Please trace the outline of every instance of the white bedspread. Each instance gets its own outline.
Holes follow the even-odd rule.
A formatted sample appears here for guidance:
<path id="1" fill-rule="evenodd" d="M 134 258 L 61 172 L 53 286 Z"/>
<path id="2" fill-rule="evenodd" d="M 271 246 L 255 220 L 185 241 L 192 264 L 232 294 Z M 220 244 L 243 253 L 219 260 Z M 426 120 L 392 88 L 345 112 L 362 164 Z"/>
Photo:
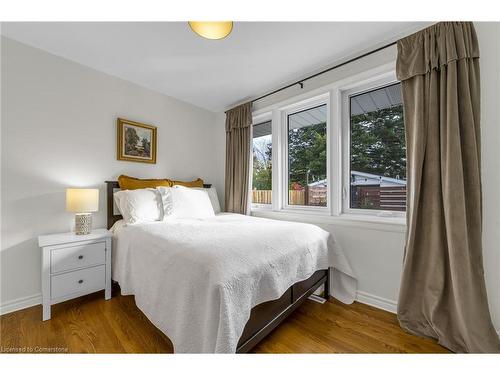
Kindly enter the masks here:
<path id="1" fill-rule="evenodd" d="M 252 307 L 266 301 L 277 299 L 294 283 L 308 278 L 317 270 L 333 267 L 332 295 L 345 303 L 353 303 L 356 291 L 356 279 L 341 249 L 329 233 L 314 225 L 265 219 L 234 214 L 219 214 L 214 218 L 202 220 L 177 220 L 125 226 L 119 222 L 113 228 L 113 279 L 120 283 L 122 295 L 134 294 L 137 305 L 151 321 L 156 326 L 171 339 L 176 353 L 234 353 Z"/>

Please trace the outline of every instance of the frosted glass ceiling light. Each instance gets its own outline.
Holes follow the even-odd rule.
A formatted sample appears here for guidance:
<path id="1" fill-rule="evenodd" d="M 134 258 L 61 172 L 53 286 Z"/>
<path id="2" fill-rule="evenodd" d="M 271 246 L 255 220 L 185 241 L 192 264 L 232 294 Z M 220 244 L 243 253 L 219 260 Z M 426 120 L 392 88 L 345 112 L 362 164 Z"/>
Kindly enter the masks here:
<path id="1" fill-rule="evenodd" d="M 233 26 L 233 21 L 223 22 L 207 22 L 189 21 L 188 23 L 192 30 L 197 34 L 205 38 L 215 40 L 219 39 L 223 39 L 231 33 Z"/>

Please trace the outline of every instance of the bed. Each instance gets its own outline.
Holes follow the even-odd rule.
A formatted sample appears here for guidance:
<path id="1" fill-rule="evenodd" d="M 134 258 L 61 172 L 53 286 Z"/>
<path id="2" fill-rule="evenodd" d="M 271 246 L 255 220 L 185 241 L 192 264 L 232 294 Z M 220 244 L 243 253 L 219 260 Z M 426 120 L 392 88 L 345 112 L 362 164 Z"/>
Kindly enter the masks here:
<path id="1" fill-rule="evenodd" d="M 323 286 L 326 295 L 331 295 L 346 303 L 352 303 L 356 290 L 356 279 L 340 247 L 328 233 L 313 225 L 280 221 L 223 213 L 206 220 L 177 220 L 169 223 L 159 222 L 128 226 L 122 225 L 121 216 L 114 213 L 113 192 L 119 188 L 117 181 L 107 181 L 107 227 L 113 231 L 113 280 L 119 283 L 122 294 L 134 294 L 137 305 L 154 325 L 167 335 L 173 343 L 175 352 L 206 353 L 244 353 L 249 351 L 285 319 L 319 287 Z"/>

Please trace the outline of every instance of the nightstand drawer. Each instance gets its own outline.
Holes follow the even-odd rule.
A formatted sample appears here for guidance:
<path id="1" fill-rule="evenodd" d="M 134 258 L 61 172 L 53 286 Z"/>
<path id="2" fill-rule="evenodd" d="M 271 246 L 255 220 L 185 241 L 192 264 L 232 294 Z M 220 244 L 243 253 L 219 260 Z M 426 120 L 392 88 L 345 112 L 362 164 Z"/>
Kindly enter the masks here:
<path id="1" fill-rule="evenodd" d="M 51 251 L 51 273 L 56 273 L 69 270 L 97 265 L 105 263 L 105 242 L 99 242 L 97 243 L 89 244 L 70 247 L 57 249 Z"/>
<path id="2" fill-rule="evenodd" d="M 83 292 L 90 292 L 99 290 L 105 288 L 105 266 L 102 265 L 85 269 L 53 276 L 51 278 L 51 299 L 56 299 L 73 294 Z"/>

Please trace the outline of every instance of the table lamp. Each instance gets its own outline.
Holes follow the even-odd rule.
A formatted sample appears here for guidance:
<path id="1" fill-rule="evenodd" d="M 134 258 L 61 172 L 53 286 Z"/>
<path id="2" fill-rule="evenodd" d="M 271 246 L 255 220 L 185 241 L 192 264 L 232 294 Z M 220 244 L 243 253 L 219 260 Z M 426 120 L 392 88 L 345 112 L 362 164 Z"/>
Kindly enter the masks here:
<path id="1" fill-rule="evenodd" d="M 99 191 L 98 189 L 90 189 L 68 188 L 66 191 L 66 211 L 75 213 L 75 233 L 78 235 L 90 234 L 92 227 L 92 213 L 98 211 Z"/>

